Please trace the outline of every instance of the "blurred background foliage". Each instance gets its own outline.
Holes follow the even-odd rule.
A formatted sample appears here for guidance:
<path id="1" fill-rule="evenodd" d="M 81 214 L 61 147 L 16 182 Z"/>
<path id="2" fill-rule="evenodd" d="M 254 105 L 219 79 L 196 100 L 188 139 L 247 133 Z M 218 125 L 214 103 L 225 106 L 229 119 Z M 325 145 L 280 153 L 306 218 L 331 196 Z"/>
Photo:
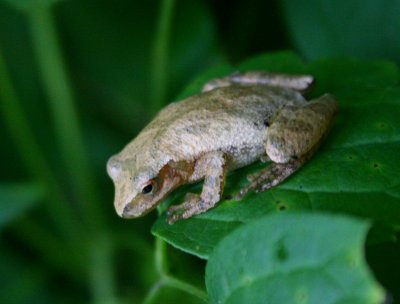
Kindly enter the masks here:
<path id="1" fill-rule="evenodd" d="M 400 0 L 364 0 L 330 1 L 326 0 L 268 1 L 258 0 L 225 2 L 208 0 L 113 1 L 99 0 L 2 0 L 0 4 L 0 107 L 1 168 L 0 197 L 0 303 L 67 303 L 74 302 L 115 303 L 138 303 L 146 297 L 149 303 L 174 303 L 177 298 L 186 303 L 203 302 L 183 291 L 191 288 L 202 296 L 204 269 L 204 262 L 154 241 L 149 231 L 156 214 L 132 221 L 118 219 L 113 208 L 113 187 L 105 172 L 105 164 L 109 156 L 116 152 L 140 130 L 159 108 L 171 100 L 200 73 L 216 66 L 236 63 L 257 53 L 286 49 L 294 50 L 307 60 L 332 56 L 346 56 L 389 59 L 400 64 Z M 368 259 L 373 262 L 378 280 L 384 278 L 390 268 L 399 268 L 399 264 L 378 262 L 387 259 L 395 263 L 398 245 L 388 243 L 371 248 L 367 253 Z M 153 285 L 157 280 L 162 283 L 164 267 L 175 277 L 166 284 Z"/>

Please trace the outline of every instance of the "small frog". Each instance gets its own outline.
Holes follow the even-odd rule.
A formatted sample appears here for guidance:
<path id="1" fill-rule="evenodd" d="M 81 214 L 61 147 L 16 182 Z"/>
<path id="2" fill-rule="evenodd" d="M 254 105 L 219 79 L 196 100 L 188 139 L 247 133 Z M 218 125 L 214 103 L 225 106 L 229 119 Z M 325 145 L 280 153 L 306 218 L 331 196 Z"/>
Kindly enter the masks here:
<path id="1" fill-rule="evenodd" d="M 154 209 L 171 191 L 183 184 L 204 180 L 201 195 L 188 193 L 182 204 L 171 206 L 167 212 L 169 224 L 181 219 L 185 219 L 204 212 L 213 207 L 221 200 L 227 171 L 248 165 L 258 160 L 273 161 L 270 165 L 261 171 L 248 176 L 249 185 L 241 190 L 234 198 L 239 199 L 249 191 L 264 191 L 280 183 L 297 170 L 311 157 L 328 131 L 338 110 L 338 105 L 334 98 L 327 94 L 308 102 L 301 94 L 309 90 L 314 81 L 311 75 L 295 75 L 273 74 L 257 71 L 250 71 L 212 80 L 205 84 L 201 93 L 181 101 L 169 104 L 119 153 L 111 157 L 107 164 L 107 170 L 115 185 L 115 199 L 114 203 L 117 213 L 124 218 L 133 218 L 142 216 Z"/>

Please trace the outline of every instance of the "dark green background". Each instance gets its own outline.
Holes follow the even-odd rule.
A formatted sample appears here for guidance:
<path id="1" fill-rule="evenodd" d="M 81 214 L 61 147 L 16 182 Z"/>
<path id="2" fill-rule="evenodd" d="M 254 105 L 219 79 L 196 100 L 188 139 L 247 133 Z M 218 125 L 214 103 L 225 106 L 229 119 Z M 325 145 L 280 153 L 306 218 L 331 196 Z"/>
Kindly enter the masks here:
<path id="1" fill-rule="evenodd" d="M 0 72 L 0 101 L 1 175 L 0 192 L 0 303 L 68 303 L 73 302 L 116 303 L 136 303 L 142 300 L 158 277 L 154 255 L 154 239 L 150 234 L 150 229 L 156 218 L 155 212 L 142 219 L 125 221 L 118 218 L 113 208 L 113 187 L 105 172 L 105 164 L 109 156 L 116 152 L 138 132 L 162 105 L 169 102 L 201 73 L 221 65 L 234 65 L 255 54 L 287 49 L 293 50 L 306 60 L 343 56 L 386 59 L 400 64 L 400 1 L 392 0 L 373 1 L 369 0 L 326 1 L 322 0 L 274 1 L 100 1 L 2 0 L 0 4 L 0 55 L 4 64 Z M 368 247 L 367 257 L 379 281 L 395 294 L 400 272 L 398 245 L 387 242 L 379 245 Z M 204 262 L 168 247 L 168 266 L 170 273 L 181 280 L 202 288 L 204 284 Z M 161 290 L 157 297 L 166 303 L 178 298 L 184 303 L 197 303 L 196 299 L 169 287 Z M 26 119 L 19 117 L 12 106 L 16 101 L 20 104 Z M 64 106 L 71 101 L 75 105 L 78 121 L 76 125 L 74 112 Z M 166 10 L 168 3 L 173 4 L 169 20 Z M 45 40 L 48 29 L 55 41 Z M 67 89 L 59 84 L 67 78 Z M 14 91 L 17 95 L 11 99 L 7 94 Z M 61 70 L 53 69 L 61 63 Z M 59 201 L 60 192 L 64 203 Z"/>

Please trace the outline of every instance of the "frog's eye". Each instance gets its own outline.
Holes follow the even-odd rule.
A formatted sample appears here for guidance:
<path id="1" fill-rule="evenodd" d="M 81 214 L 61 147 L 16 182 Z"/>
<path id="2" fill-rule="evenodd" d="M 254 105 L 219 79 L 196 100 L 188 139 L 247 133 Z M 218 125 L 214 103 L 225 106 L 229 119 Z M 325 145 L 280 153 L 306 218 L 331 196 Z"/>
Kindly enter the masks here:
<path id="1" fill-rule="evenodd" d="M 155 182 L 154 180 L 150 180 L 142 189 L 142 191 L 141 189 L 142 194 L 150 194 L 154 191 L 155 187 Z"/>

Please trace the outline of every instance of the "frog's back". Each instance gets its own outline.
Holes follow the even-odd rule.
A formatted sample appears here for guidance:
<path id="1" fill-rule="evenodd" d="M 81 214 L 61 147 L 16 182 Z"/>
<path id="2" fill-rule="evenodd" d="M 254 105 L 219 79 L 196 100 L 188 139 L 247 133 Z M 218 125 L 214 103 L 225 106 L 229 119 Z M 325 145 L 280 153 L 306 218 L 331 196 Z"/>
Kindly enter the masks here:
<path id="1" fill-rule="evenodd" d="M 288 102 L 292 101 L 297 102 L 303 102 L 305 101 L 301 94 L 292 90 L 266 85 L 259 85 L 247 86 L 234 85 L 227 87 L 223 87 L 195 95 L 181 101 L 171 103 L 160 111 L 158 115 L 153 120 L 146 128 L 164 128 L 173 124 L 174 122 L 186 119 L 192 113 L 207 112 L 211 114 L 205 119 L 212 119 L 215 114 L 222 112 L 227 112 L 233 117 L 243 118 L 244 116 L 249 117 L 254 117 L 254 113 L 258 113 L 261 111 L 268 116 L 272 117 L 276 111 Z"/>
<path id="2" fill-rule="evenodd" d="M 266 135 L 266 130 L 268 123 L 279 110 L 288 102 L 305 102 L 304 98 L 297 92 L 281 88 L 266 86 L 231 86 L 213 90 L 190 97 L 182 101 L 170 104 L 160 112 L 157 116 L 142 132 L 156 134 L 151 149 L 161 149 L 175 160 L 195 158 L 200 154 L 211 151 L 220 150 L 230 151 L 244 148 L 253 147 L 257 150 L 263 150 L 263 142 Z"/>

